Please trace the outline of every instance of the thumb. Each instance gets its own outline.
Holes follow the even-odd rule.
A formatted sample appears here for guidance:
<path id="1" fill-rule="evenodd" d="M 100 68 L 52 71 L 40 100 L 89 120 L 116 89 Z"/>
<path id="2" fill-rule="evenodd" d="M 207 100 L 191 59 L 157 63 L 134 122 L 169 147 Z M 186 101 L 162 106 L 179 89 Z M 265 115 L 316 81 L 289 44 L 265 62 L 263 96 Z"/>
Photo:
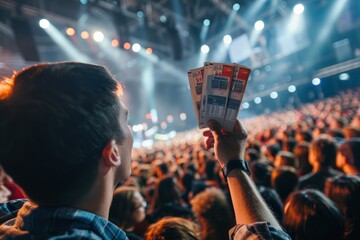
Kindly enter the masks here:
<path id="1" fill-rule="evenodd" d="M 218 136 L 222 135 L 221 132 L 221 127 L 219 123 L 215 120 L 209 120 L 208 123 L 208 125 L 210 129 L 214 136 Z"/>

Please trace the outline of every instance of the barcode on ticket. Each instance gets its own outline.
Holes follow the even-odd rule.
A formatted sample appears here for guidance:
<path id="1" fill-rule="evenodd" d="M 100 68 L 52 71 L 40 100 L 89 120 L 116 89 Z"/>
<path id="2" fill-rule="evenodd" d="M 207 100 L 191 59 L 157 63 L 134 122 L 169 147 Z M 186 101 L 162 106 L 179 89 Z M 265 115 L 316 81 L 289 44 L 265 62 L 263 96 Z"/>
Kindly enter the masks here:
<path id="1" fill-rule="evenodd" d="M 209 95 L 207 99 L 207 105 L 206 114 L 209 116 L 224 116 L 225 107 L 226 101 L 226 97 L 219 96 Z"/>

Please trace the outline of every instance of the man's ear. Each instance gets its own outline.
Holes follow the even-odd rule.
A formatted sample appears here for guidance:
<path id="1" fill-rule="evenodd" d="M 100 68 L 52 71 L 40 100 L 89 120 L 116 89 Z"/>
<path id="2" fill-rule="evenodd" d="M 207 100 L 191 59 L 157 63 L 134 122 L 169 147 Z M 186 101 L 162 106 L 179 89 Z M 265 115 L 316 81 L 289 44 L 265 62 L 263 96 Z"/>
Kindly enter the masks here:
<path id="1" fill-rule="evenodd" d="M 102 154 L 102 159 L 104 160 L 104 164 L 110 167 L 119 166 L 121 163 L 120 150 L 114 139 L 113 139 L 109 141 L 104 148 Z"/>

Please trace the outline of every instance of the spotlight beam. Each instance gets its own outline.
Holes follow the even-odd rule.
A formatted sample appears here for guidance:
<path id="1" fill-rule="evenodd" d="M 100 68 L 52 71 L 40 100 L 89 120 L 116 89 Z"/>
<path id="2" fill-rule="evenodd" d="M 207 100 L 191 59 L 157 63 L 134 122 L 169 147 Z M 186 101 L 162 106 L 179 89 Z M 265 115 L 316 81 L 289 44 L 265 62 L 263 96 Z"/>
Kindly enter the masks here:
<path id="1" fill-rule="evenodd" d="M 85 55 L 79 51 L 78 50 L 63 34 L 50 23 L 48 28 L 44 29 L 49 35 L 59 46 L 71 59 L 71 60 L 75 60 L 85 62 L 91 62 L 91 60 Z"/>
<path id="2" fill-rule="evenodd" d="M 211 0 L 211 2 L 227 15 L 231 16 L 233 9 L 228 7 L 226 4 L 217 0 Z M 236 14 L 235 17 L 235 19 L 236 23 L 240 25 L 240 27 L 246 30 L 250 28 L 250 24 L 243 18 L 240 16 Z"/>

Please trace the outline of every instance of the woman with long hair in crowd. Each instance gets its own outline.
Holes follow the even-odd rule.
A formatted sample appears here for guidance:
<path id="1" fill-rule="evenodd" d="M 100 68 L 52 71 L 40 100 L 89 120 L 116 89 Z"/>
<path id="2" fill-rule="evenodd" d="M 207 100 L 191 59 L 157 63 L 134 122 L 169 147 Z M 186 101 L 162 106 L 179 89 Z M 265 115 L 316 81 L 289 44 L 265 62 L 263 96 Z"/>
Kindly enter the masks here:
<path id="1" fill-rule="evenodd" d="M 345 240 L 352 240 L 359 239 L 360 235 L 360 177 L 351 175 L 342 175 L 336 177 L 327 179 L 325 186 L 325 195 L 326 195 L 335 202 L 343 214 L 345 222 Z"/>

